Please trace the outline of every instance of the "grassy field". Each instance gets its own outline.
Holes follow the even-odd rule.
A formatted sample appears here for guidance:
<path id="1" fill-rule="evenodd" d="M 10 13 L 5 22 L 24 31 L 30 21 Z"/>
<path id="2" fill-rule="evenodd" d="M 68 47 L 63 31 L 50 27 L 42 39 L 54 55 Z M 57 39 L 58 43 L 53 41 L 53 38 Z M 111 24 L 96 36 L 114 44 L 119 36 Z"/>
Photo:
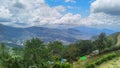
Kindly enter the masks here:
<path id="1" fill-rule="evenodd" d="M 100 55 L 89 58 L 85 61 L 82 61 L 78 60 L 78 61 L 73 63 L 73 68 L 86 68 L 86 66 L 88 63 L 92 63 L 97 60 L 101 58 L 103 58 L 103 56 L 105 56 L 109 54 L 112 54 L 114 52 L 110 52 L 112 53 L 104 54 Z M 95 66 L 95 68 L 120 68 L 120 63 L 119 65 L 120 61 L 120 57 L 114 57 L 114 58 L 105 62 L 104 62 L 98 66 Z M 119 53 L 120 51 L 118 51 L 114 53 L 120 54 Z"/>
<path id="2" fill-rule="evenodd" d="M 120 57 L 116 57 L 118 58 L 115 58 L 112 60 L 102 63 L 99 67 L 100 68 L 120 68 Z"/>
<path id="3" fill-rule="evenodd" d="M 89 63 L 94 62 L 92 61 L 96 60 L 102 56 L 94 56 L 96 57 L 92 57 L 88 59 L 85 61 L 78 60 L 78 61 L 73 63 L 73 68 L 85 68 L 85 66 Z"/>

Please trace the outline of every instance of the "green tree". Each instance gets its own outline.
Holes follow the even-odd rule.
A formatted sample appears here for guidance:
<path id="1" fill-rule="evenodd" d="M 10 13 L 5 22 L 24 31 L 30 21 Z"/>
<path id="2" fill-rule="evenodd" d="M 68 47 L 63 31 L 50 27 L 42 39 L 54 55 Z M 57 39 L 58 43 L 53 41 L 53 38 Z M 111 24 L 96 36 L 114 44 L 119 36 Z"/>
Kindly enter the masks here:
<path id="1" fill-rule="evenodd" d="M 49 55 L 48 57 L 48 52 L 43 42 L 37 38 L 32 38 L 34 39 L 29 40 L 25 43 L 24 54 L 25 68 L 28 68 L 30 66 L 35 66 L 39 68 L 43 68 L 44 64 L 47 62 Z"/>
<path id="2" fill-rule="evenodd" d="M 62 43 L 58 41 L 53 41 L 55 42 L 51 42 L 48 44 L 48 48 L 50 52 L 55 59 L 56 60 L 60 60 L 58 59 L 62 58 L 63 53 L 64 51 L 64 47 Z"/>
<path id="3" fill-rule="evenodd" d="M 15 55 L 10 56 L 9 58 L 5 59 L 3 64 L 4 66 L 4 68 L 24 68 L 23 65 L 22 61 L 23 63 L 22 59 L 23 60 L 21 56 Z"/>
<path id="4" fill-rule="evenodd" d="M 113 40 L 111 38 L 107 37 L 105 33 L 101 33 L 98 37 L 93 43 L 95 45 L 96 49 L 99 49 L 100 51 L 110 47 L 113 45 Z"/>
<path id="5" fill-rule="evenodd" d="M 9 56 L 9 48 L 7 48 L 2 42 L 0 45 L 0 58 L 2 59 L 10 57 Z"/>
<path id="6" fill-rule="evenodd" d="M 78 48 L 77 47 L 75 44 L 70 44 L 70 45 L 66 47 L 68 48 L 65 48 L 64 56 L 68 61 L 72 63 L 73 61 L 77 59 Z"/>
<path id="7" fill-rule="evenodd" d="M 81 40 L 77 42 L 76 43 L 78 50 L 78 54 L 77 52 L 78 56 L 81 56 L 89 54 L 93 49 L 93 45 L 91 40 Z"/>

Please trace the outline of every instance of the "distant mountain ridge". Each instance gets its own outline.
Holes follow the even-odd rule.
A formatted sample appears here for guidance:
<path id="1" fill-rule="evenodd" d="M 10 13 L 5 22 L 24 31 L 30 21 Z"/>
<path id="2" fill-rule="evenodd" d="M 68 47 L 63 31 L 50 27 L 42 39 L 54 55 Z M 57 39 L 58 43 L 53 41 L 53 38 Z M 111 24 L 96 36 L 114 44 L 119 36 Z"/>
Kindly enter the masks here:
<path id="1" fill-rule="evenodd" d="M 92 27 L 79 26 L 81 27 L 75 27 L 74 29 L 87 33 L 94 35 L 100 34 L 101 32 L 105 32 L 107 34 L 111 34 L 116 32 L 116 31 L 104 28 L 104 29 L 90 28 Z"/>
<path id="2" fill-rule="evenodd" d="M 40 38 L 41 39 L 46 42 L 54 41 L 57 40 L 61 41 L 65 43 L 69 43 L 74 42 L 78 40 L 82 40 L 91 39 L 92 36 L 97 35 L 103 31 L 101 30 L 99 30 L 94 28 L 84 27 L 80 27 L 79 29 L 77 28 L 61 29 L 54 28 L 38 27 L 21 28 L 17 28 L 3 25 L 2 25 L 0 23 L 0 40 L 1 42 L 14 43 L 20 44 L 24 42 L 25 40 L 30 39 L 34 37 Z M 104 30 L 104 32 L 108 33 L 106 34 L 112 33 L 115 31 L 109 30 Z"/>

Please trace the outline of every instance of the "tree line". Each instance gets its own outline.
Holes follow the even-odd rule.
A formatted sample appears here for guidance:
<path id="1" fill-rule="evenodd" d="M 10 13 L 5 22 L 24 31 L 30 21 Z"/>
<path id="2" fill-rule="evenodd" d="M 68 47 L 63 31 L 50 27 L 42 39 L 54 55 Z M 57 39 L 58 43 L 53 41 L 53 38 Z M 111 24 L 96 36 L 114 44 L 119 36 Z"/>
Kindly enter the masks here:
<path id="1" fill-rule="evenodd" d="M 109 48 L 114 45 L 113 40 L 113 39 L 107 37 L 105 33 L 102 33 L 93 40 L 80 40 L 74 43 L 68 44 L 70 45 L 65 45 L 60 42 L 61 41 L 55 41 L 47 43 L 49 44 L 45 43 L 39 39 L 38 38 L 34 38 L 30 40 L 28 40 L 24 43 L 24 47 L 19 48 L 11 47 L 13 48 L 5 46 L 4 44 L 0 44 L 0 64 L 1 68 L 3 67 L 4 68 L 54 68 L 56 63 L 61 61 L 62 58 L 63 60 L 63 58 L 67 60 L 66 64 L 67 63 L 72 63 L 77 60 L 78 60 L 80 56 L 82 56 L 90 54 L 92 51 L 97 50 L 103 51 L 104 50 L 108 48 Z M 53 64 L 49 64 L 48 61 L 54 62 Z M 71 66 L 67 67 L 69 68 Z"/>

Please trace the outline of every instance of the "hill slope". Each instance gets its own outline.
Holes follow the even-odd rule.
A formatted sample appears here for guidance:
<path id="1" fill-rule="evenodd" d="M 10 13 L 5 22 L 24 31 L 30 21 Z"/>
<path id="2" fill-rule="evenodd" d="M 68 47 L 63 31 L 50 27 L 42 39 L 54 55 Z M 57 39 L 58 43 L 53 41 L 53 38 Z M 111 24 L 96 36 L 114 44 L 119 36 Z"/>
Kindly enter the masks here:
<path id="1" fill-rule="evenodd" d="M 114 58 L 114 59 L 101 64 L 99 67 L 100 68 L 120 68 L 120 63 L 119 65 L 120 61 L 120 57 L 116 57 L 118 58 Z"/>
<path id="2" fill-rule="evenodd" d="M 111 34 L 109 37 L 113 39 L 114 42 L 117 46 L 120 45 L 120 32 L 116 32 L 116 33 Z"/>
<path id="3" fill-rule="evenodd" d="M 77 40 L 86 40 L 91 39 L 92 36 L 97 35 L 103 31 L 94 28 L 84 27 L 80 27 L 79 29 L 75 28 L 62 29 L 58 28 L 54 28 L 40 27 L 36 27 L 22 28 L 18 28 L 2 25 L 0 23 L 0 40 L 1 42 L 14 43 L 20 44 L 25 41 L 25 40 L 30 39 L 34 37 L 37 37 L 41 39 L 46 42 L 58 40 L 64 42 L 64 43 L 68 43 L 75 42 Z M 104 30 L 104 32 L 108 32 L 108 30 Z M 114 31 L 109 31 L 109 33 L 111 33 Z M 98 32 L 95 31 L 97 30 Z"/>
<path id="4" fill-rule="evenodd" d="M 91 35 L 87 36 L 89 35 L 87 35 L 83 32 L 73 29 L 60 29 L 52 28 L 38 27 L 21 28 L 10 27 L 8 26 L 0 25 L 0 41 L 3 42 L 15 43 L 20 44 L 22 42 L 23 42 L 28 39 L 35 37 L 37 37 L 41 39 L 46 42 L 58 40 L 63 42 L 68 43 L 73 42 L 79 39 L 90 39 L 91 37 Z"/>

